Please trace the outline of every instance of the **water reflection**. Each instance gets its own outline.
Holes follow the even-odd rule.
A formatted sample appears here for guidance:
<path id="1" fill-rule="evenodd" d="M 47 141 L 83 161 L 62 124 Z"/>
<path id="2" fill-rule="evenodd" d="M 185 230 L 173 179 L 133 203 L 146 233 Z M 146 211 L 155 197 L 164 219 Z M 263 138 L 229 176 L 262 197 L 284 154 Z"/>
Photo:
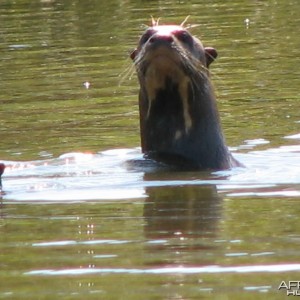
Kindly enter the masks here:
<path id="1" fill-rule="evenodd" d="M 278 285 L 283 279 L 294 278 L 299 272 L 299 216 L 300 177 L 299 136 L 299 35 L 298 30 L 300 1 L 182 1 L 76 1 L 72 0 L 38 1 L 1 1 L 1 94 L 0 98 L 1 134 L 0 157 L 9 166 L 3 177 L 3 204 L 0 208 L 1 255 L 0 298 L 29 299 L 39 298 L 68 299 L 76 296 L 81 299 L 109 298 L 122 299 L 154 298 L 159 299 L 196 299 L 208 297 L 234 299 L 244 297 L 261 299 L 278 297 Z M 212 68 L 212 75 L 218 96 L 219 108 L 228 145 L 234 146 L 248 169 L 241 172 L 233 170 L 223 181 L 220 173 L 214 177 L 182 174 L 144 174 L 144 170 L 126 170 L 122 162 L 141 156 L 132 148 L 139 145 L 139 134 L 136 80 L 124 80 L 120 88 L 120 75 L 130 64 L 128 54 L 149 19 L 149 15 L 162 18 L 162 22 L 179 24 L 189 14 L 191 23 L 201 25 L 192 29 L 194 34 L 219 50 L 220 58 Z M 109 154 L 98 151 L 128 147 L 132 152 Z M 59 156 L 73 151 L 82 153 L 78 155 Z M 98 153 L 94 155 L 80 155 L 86 151 Z"/>
<path id="2" fill-rule="evenodd" d="M 215 237 L 218 226 L 218 223 L 221 217 L 222 200 L 217 191 L 216 186 L 212 185 L 192 185 L 188 186 L 149 187 L 145 189 L 148 196 L 145 201 L 144 212 L 144 216 L 146 220 L 145 231 L 145 236 L 149 239 L 160 239 L 176 237 L 180 238 L 201 237 Z"/>
<path id="3" fill-rule="evenodd" d="M 145 201 L 143 214 L 145 219 L 144 232 L 144 236 L 148 242 L 145 245 L 145 250 L 148 258 L 144 264 L 151 268 L 162 268 L 171 267 L 190 266 L 191 262 L 191 257 L 193 257 L 193 264 L 208 265 L 212 265 L 216 264 L 214 252 L 218 250 L 218 244 L 214 242 L 218 235 L 219 223 L 222 217 L 222 199 L 218 194 L 217 189 L 215 185 L 190 185 L 184 186 L 146 187 L 146 193 L 148 196 Z"/>

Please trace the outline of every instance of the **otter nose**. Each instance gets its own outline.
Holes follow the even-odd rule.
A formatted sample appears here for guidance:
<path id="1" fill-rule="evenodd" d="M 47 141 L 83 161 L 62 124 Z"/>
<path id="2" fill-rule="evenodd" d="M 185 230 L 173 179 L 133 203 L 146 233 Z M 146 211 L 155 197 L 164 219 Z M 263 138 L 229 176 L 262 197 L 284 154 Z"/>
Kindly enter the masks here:
<path id="1" fill-rule="evenodd" d="M 173 42 L 173 37 L 170 35 L 164 35 L 156 34 L 152 36 L 149 40 L 150 43 L 161 42 L 171 43 L 170 44 Z"/>

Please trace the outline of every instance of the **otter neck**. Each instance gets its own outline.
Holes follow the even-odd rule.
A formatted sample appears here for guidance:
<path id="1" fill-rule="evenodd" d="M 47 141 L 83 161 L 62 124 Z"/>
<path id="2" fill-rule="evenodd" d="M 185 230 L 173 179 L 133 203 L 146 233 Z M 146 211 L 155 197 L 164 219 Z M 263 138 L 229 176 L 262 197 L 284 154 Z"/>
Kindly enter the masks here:
<path id="1" fill-rule="evenodd" d="M 140 105 L 140 121 L 141 129 L 142 151 L 151 158 L 187 169 L 224 169 L 230 167 L 230 155 L 225 144 L 216 105 L 216 101 L 210 81 L 206 73 L 198 77 L 198 82 L 187 80 L 176 81 L 171 77 L 166 77 L 163 85 L 150 93 L 146 83 L 141 84 L 140 97 L 139 101 Z"/>

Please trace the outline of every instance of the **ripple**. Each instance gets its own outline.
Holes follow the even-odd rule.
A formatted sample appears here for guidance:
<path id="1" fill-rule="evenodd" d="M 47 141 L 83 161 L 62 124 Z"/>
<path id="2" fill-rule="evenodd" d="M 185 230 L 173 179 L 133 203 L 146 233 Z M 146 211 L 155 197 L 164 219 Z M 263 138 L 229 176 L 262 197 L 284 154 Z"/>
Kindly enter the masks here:
<path id="1" fill-rule="evenodd" d="M 147 197 L 147 187 L 202 185 L 213 185 L 217 187 L 218 191 L 232 197 L 254 196 L 265 197 L 275 196 L 284 197 L 300 197 L 299 187 L 300 181 L 300 146 L 293 145 L 269 149 L 262 151 L 253 151 L 246 154 L 236 153 L 236 157 L 248 167 L 216 172 L 209 174 L 201 172 L 182 172 L 176 175 L 162 172 L 162 176 L 155 176 L 150 180 L 145 177 L 148 171 L 154 169 L 154 162 L 152 167 L 144 168 L 142 162 L 144 162 L 140 148 L 107 150 L 100 153 L 66 153 L 57 158 L 24 162 L 14 162 L 10 161 L 4 162 L 7 166 L 6 171 L 2 177 L 4 194 L 3 200 L 68 202 L 73 201 L 143 199 Z M 130 161 L 140 162 L 143 167 L 128 166 Z M 251 144 L 259 144 L 267 142 L 259 139 L 247 142 Z"/>
<path id="2" fill-rule="evenodd" d="M 79 245 L 89 245 L 108 244 L 126 244 L 130 242 L 131 241 L 123 240 L 101 240 L 83 241 L 78 242 L 76 241 L 71 240 L 69 241 L 62 241 L 46 242 L 36 243 L 32 244 L 32 246 L 37 247 L 49 247 L 60 246 Z"/>
<path id="3" fill-rule="evenodd" d="M 300 133 L 298 134 L 286 136 L 283 138 L 290 139 L 300 139 Z"/>
<path id="4" fill-rule="evenodd" d="M 262 192 L 249 192 L 233 193 L 229 193 L 226 195 L 234 197 L 235 196 L 241 197 L 241 196 L 245 197 L 244 196 L 250 197 L 249 196 L 270 197 L 299 197 L 300 195 L 300 191 L 296 190 L 292 190 L 286 191 L 283 190 L 283 191 Z"/>
<path id="5" fill-rule="evenodd" d="M 23 273 L 26 275 L 57 276 L 74 275 L 101 274 L 169 274 L 200 274 L 209 273 L 213 274 L 224 273 L 247 273 L 270 272 L 275 273 L 297 271 L 295 272 L 300 272 L 300 264 L 277 264 L 275 265 L 262 265 L 240 266 L 221 266 L 215 265 L 200 267 L 168 267 L 164 268 L 144 269 L 116 268 L 83 268 L 73 269 L 53 270 L 49 269 L 41 270 L 36 270 Z"/>
<path id="6" fill-rule="evenodd" d="M 244 290 L 247 291 L 257 291 L 266 292 L 273 287 L 271 286 L 247 286 L 249 287 L 244 287 Z"/>

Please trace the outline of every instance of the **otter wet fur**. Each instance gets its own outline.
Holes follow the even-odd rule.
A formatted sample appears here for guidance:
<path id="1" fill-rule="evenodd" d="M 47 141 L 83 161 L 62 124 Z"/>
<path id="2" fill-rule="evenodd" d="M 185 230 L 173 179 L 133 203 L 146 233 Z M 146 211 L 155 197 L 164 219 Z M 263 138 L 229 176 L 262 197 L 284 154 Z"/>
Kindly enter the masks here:
<path id="1" fill-rule="evenodd" d="M 151 27 L 147 28 L 139 40 L 137 48 L 131 53 L 136 69 L 140 86 L 139 99 L 141 142 L 142 151 L 146 157 L 184 170 L 222 170 L 242 166 L 231 154 L 226 146 L 221 126 L 214 92 L 210 78 L 208 67 L 217 58 L 217 51 L 213 48 L 203 46 L 200 40 L 192 35 L 181 25 L 159 25 L 154 20 Z"/>

